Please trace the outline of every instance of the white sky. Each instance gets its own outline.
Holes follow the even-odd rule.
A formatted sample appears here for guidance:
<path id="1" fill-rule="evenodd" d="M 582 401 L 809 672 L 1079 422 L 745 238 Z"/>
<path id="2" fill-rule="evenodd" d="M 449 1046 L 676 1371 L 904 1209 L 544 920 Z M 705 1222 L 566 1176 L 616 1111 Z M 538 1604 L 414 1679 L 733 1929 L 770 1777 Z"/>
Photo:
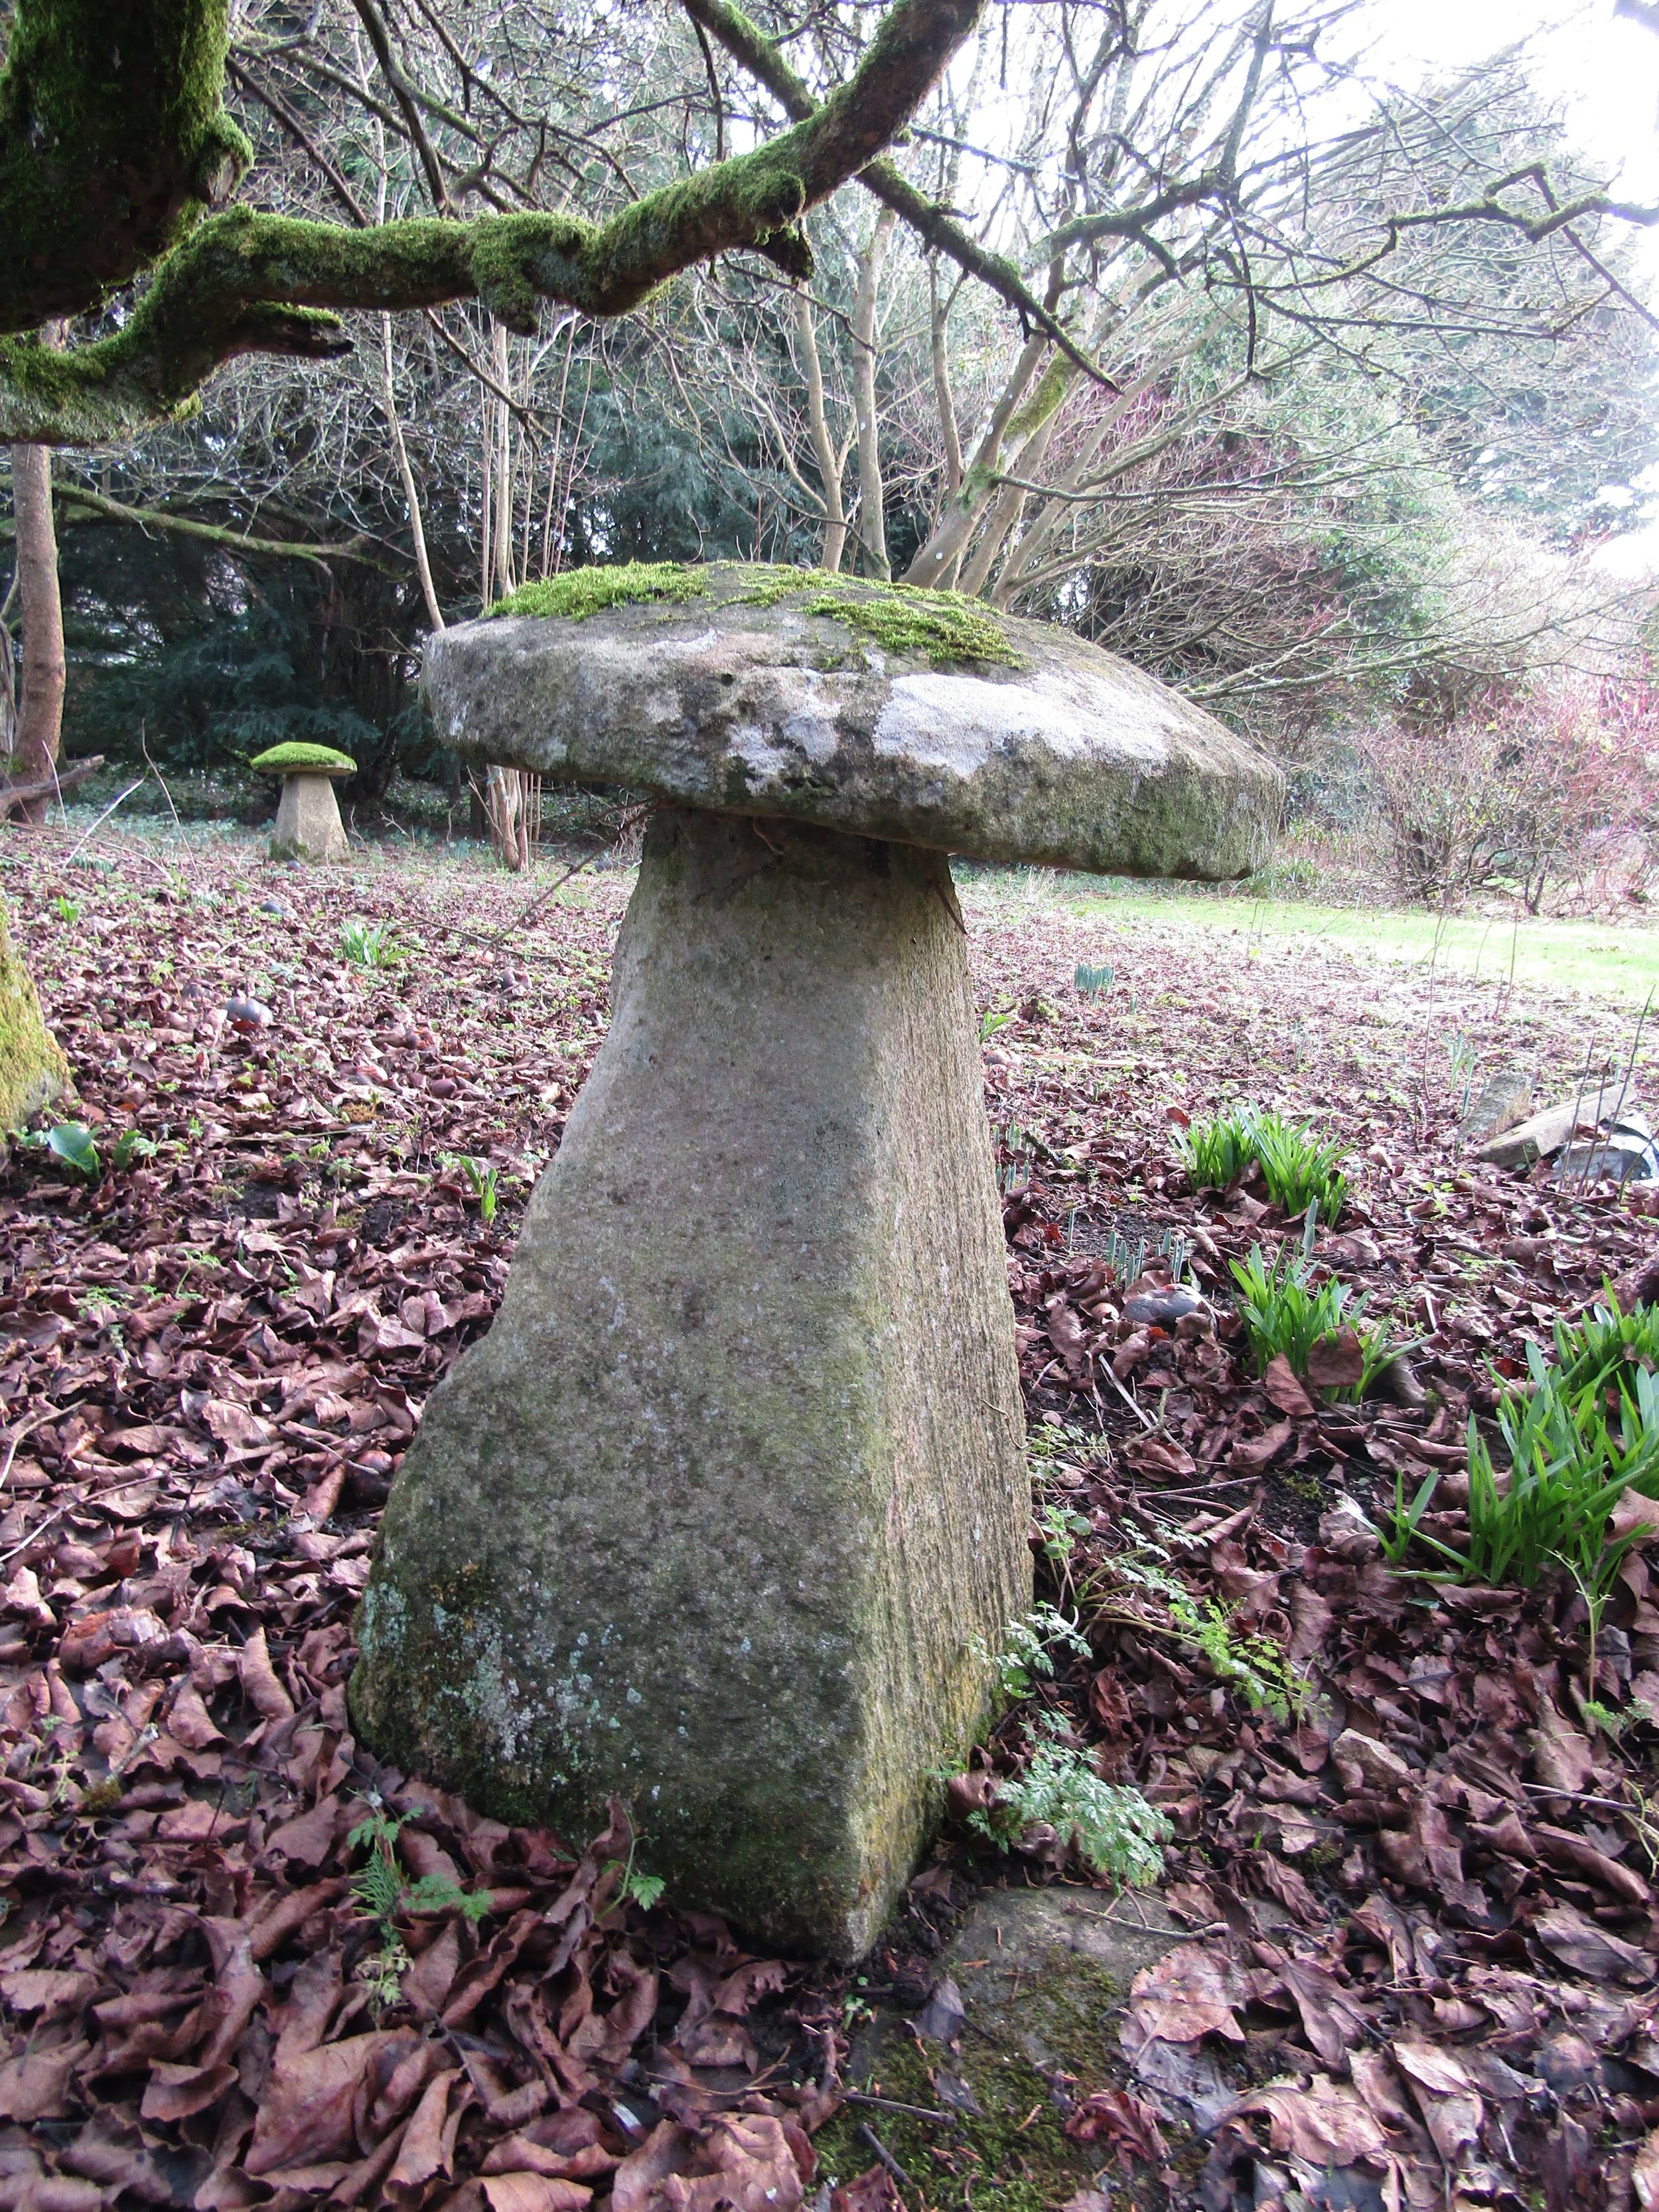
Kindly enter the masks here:
<path id="1" fill-rule="evenodd" d="M 1382 0 L 1361 18 L 1378 64 L 1408 84 L 1427 70 L 1472 64 L 1526 36 L 1542 64 L 1536 81 L 1565 97 L 1575 137 L 1598 164 L 1604 161 L 1622 175 L 1619 189 L 1630 198 L 1659 201 L 1659 36 L 1629 20 L 1613 18 L 1613 0 L 1585 0 L 1583 5 L 1540 4 L 1540 0 Z"/>
<path id="2" fill-rule="evenodd" d="M 1587 0 L 1584 5 L 1540 5 L 1540 0 L 1384 0 L 1364 15 L 1376 64 L 1390 76 L 1409 86 L 1428 71 L 1477 62 L 1525 36 L 1538 59 L 1535 82 L 1565 99 L 1571 134 L 1594 162 L 1614 179 L 1612 187 L 1620 197 L 1645 204 L 1659 204 L 1659 35 L 1613 15 L 1613 0 Z M 1659 573 L 1659 484 L 1643 480 L 1650 498 L 1644 527 L 1609 544 L 1600 558 L 1622 574 Z M 1647 273 L 1649 301 L 1659 301 L 1659 228 L 1638 244 L 1638 262 Z"/>

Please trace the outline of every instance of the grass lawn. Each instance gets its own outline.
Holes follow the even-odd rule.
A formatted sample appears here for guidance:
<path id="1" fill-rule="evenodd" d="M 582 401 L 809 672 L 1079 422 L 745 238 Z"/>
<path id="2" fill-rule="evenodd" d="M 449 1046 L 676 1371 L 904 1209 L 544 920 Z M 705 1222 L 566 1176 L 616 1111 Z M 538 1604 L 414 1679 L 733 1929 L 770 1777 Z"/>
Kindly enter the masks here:
<path id="1" fill-rule="evenodd" d="M 1636 914 L 1615 922 L 1562 920 L 1475 912 L 1443 917 L 1425 909 L 1327 907 L 1304 902 L 1254 898 L 1176 884 L 1142 885 L 1032 869 L 985 870 L 965 875 L 963 896 L 972 906 L 1042 908 L 1105 925 L 1143 924 L 1182 935 L 1201 931 L 1289 951 L 1317 945 L 1393 962 L 1499 984 L 1513 971 L 1515 981 L 1543 989 L 1641 1004 L 1659 984 L 1659 926 Z"/>

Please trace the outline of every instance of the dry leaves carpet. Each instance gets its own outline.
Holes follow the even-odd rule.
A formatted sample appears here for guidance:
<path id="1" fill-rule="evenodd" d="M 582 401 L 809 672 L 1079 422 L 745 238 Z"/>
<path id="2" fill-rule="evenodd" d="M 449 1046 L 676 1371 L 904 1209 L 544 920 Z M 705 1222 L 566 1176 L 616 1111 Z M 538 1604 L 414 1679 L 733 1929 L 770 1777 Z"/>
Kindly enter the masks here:
<path id="1" fill-rule="evenodd" d="M 526 889 L 460 868 L 367 863 L 358 878 L 265 868 L 232 842 L 177 863 L 135 848 L 95 875 L 44 836 L 7 848 L 4 890 L 106 1161 L 127 1130 L 159 1148 L 92 1181 L 18 1151 L 0 1197 L 0 2208 L 380 2206 L 476 2212 L 784 2211 L 825 2191 L 811 2138 L 836 2106 L 847 1984 L 804 1964 L 751 1956 L 720 1921 L 629 1897 L 627 1812 L 597 1840 L 505 1827 L 372 1760 L 353 1742 L 343 1691 L 378 1510 L 434 1380 L 489 1322 L 524 1200 L 599 1041 L 622 878 L 584 876 L 517 930 Z M 1593 1016 L 1535 1000 L 1372 979 L 1343 962 L 1008 907 L 972 884 L 966 897 L 983 1003 L 1011 1012 L 988 1049 L 988 1101 L 1009 1175 L 1010 1263 L 1042 1494 L 1078 1530 L 1070 1561 L 1042 1560 L 1052 1598 L 1115 1589 L 1112 1560 L 1169 1537 L 1192 1600 L 1284 1654 L 1297 1693 L 1275 1712 L 1127 1598 L 1085 1608 L 1090 1645 L 1037 1694 L 1107 1778 L 1137 1782 L 1174 1824 L 1162 1905 L 1191 1931 L 1134 1984 L 1088 2076 L 1054 2069 L 1053 2104 L 1085 2166 L 1214 2212 L 1297 2196 L 1329 2205 L 1659 2205 L 1658 1936 L 1642 1809 L 1653 1790 L 1653 1729 L 1611 1740 L 1587 1723 L 1583 1607 L 1570 1591 L 1432 1590 L 1390 1573 L 1362 1516 L 1431 1465 L 1448 1470 L 1441 1526 L 1455 1534 L 1463 1426 L 1552 1321 L 1652 1258 L 1653 1224 L 1605 1190 L 1577 1195 L 1471 1170 L 1453 1138 L 1465 1055 L 1577 1069 Z M 1199 1200 L 1182 1180 L 1169 1120 L 1244 1091 L 1351 1140 L 1355 1199 L 1316 1252 L 1415 1338 L 1423 1403 L 1317 1404 L 1287 1376 L 1255 1379 L 1229 1312 L 1227 1260 L 1285 1231 L 1258 1194 Z M 884 1964 L 921 2002 L 952 1906 L 985 1880 L 1078 1880 L 1054 1835 L 1032 1830 L 1006 1862 L 955 1832 L 914 1896 Z M 1219 1328 L 1168 1332 L 1128 1320 L 1101 1255 L 1170 1230 L 1186 1237 Z M 1601 1701 L 1659 1705 L 1659 1602 L 1640 1548 L 1629 1555 L 1599 1644 Z M 946 2148 L 907 2201 L 968 2205 L 1022 2177 Z M 343 924 L 391 917 L 417 948 L 382 972 L 342 957 Z M 378 1808 L 407 1894 L 377 1911 L 353 1833 Z M 985 1747 L 981 1771 L 1015 1771 L 1029 1714 L 1015 1710 Z M 842 2212 L 895 2201 L 879 2165 L 835 2191 Z M 1098 1004 L 1071 989 L 1073 963 L 1107 958 L 1116 978 Z M 493 1166 L 500 1211 L 484 1222 L 476 1191 Z"/>

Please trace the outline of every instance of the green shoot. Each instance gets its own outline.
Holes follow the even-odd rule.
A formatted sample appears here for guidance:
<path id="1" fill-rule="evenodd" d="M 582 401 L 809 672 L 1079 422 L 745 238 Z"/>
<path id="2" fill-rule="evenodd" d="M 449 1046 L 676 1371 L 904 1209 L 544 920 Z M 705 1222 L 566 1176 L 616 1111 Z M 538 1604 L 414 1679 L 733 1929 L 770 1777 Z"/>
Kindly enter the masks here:
<path id="1" fill-rule="evenodd" d="M 1136 1790 L 1103 1783 L 1082 1752 L 1053 1740 L 1066 1726 L 1053 1716 L 1042 1716 L 1042 1734 L 1029 1734 L 1030 1756 L 1020 1774 L 1002 1783 L 996 1802 L 990 1808 L 969 1814 L 967 1825 L 1006 1851 L 1030 1826 L 1047 1823 L 1098 1875 L 1128 1887 L 1146 1887 L 1158 1881 L 1164 1872 L 1162 1845 L 1174 1837 L 1170 1821 Z"/>
<path id="2" fill-rule="evenodd" d="M 371 2007 L 376 2016 L 402 2001 L 402 1978 L 413 1962 L 396 1924 L 398 1916 L 458 1912 L 476 1924 L 491 1911 L 489 1893 L 466 1893 L 446 1876 L 432 1873 L 409 1882 L 397 1855 L 396 1842 L 405 1820 L 387 1817 L 377 1793 L 371 1793 L 366 1817 L 348 1832 L 348 1848 L 367 1852 L 365 1863 L 352 1877 L 352 1892 L 363 1912 L 376 1923 L 380 1949 L 367 1955 L 356 1970 L 368 1988 Z"/>
<path id="3" fill-rule="evenodd" d="M 348 960 L 367 969 L 379 970 L 392 968 L 409 957 L 415 946 L 403 938 L 395 921 L 386 919 L 370 925 L 354 916 L 343 924 L 340 941 L 342 952 Z"/>
<path id="4" fill-rule="evenodd" d="M 461 1156 L 459 1163 L 473 1195 L 479 1204 L 481 1218 L 486 1224 L 493 1222 L 496 1213 L 498 1172 L 494 1164 L 481 1161 L 470 1156 Z"/>
<path id="5" fill-rule="evenodd" d="M 1088 1657 L 1091 1647 L 1079 1632 L 1075 1620 L 1069 1620 L 1051 1605 L 1039 1605 L 1030 1613 L 1006 1624 L 1003 1647 L 993 1653 L 979 1636 L 972 1639 L 971 1648 L 978 1662 L 991 1671 L 999 1698 L 1005 1706 L 1030 1695 L 1038 1677 L 1051 1677 L 1055 1670 L 1049 1646 L 1062 1644 L 1078 1656 Z"/>

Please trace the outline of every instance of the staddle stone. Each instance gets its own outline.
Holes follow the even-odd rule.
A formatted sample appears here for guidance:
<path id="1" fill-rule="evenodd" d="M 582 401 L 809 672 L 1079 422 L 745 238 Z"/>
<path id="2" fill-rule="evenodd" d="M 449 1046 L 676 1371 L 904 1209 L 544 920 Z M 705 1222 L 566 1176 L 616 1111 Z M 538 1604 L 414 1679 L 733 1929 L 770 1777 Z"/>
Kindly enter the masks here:
<path id="1" fill-rule="evenodd" d="M 273 855 L 291 856 L 313 864 L 326 864 L 349 858 L 349 847 L 332 783 L 326 775 L 289 775 L 283 783 L 270 842 Z"/>
<path id="2" fill-rule="evenodd" d="M 986 1695 L 984 1654 L 1031 1598 L 1023 1413 L 963 925 L 942 855 L 799 823 L 666 807 L 653 817 L 615 960 L 611 1029 L 529 1210 L 495 1323 L 433 1395 L 390 1499 L 362 1613 L 351 1708 L 368 1741 L 501 1818 L 544 1822 L 581 1843 L 614 1792 L 633 1800 L 643 1865 L 665 1876 L 676 1902 L 720 1911 L 771 1944 L 854 1957 L 872 1942 L 939 1814 L 941 1772 L 963 1760 Z"/>

